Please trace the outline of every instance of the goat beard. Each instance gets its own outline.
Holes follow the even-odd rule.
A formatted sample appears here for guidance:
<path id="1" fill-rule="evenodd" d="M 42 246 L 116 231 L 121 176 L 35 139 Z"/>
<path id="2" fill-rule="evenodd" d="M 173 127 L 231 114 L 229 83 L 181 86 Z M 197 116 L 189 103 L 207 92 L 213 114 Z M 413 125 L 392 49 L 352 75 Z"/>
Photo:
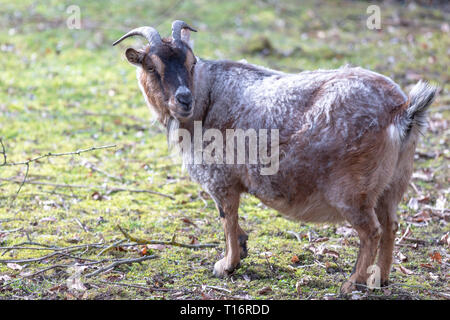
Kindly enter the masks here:
<path id="1" fill-rule="evenodd" d="M 178 130 L 180 126 L 180 121 L 175 118 L 171 116 L 168 117 L 166 128 L 167 132 L 166 133 L 169 149 L 175 148 L 179 145 L 180 141 L 180 138 L 178 134 Z"/>

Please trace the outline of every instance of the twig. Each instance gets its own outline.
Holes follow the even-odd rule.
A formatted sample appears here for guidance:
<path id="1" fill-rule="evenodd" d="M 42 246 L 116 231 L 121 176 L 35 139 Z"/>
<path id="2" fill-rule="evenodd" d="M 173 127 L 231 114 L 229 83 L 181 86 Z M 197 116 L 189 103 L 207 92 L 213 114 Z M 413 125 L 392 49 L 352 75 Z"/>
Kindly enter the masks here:
<path id="1" fill-rule="evenodd" d="M 415 243 L 420 244 L 426 245 L 428 243 L 425 240 L 413 238 L 408 237 L 404 237 L 404 240 L 407 241 Z"/>
<path id="2" fill-rule="evenodd" d="M 25 165 L 35 162 L 44 158 L 51 157 L 55 157 L 73 155 L 79 155 L 82 153 L 90 152 L 91 151 L 103 149 L 114 148 L 117 146 L 115 145 L 106 145 L 104 146 L 96 147 L 92 147 L 85 149 L 80 149 L 72 152 L 58 153 L 53 153 L 49 152 L 49 153 L 43 155 L 37 156 L 28 160 L 19 162 L 14 162 L 10 163 L 6 162 L 4 165 L 8 166 Z"/>
<path id="3" fill-rule="evenodd" d="M 232 292 L 231 290 L 220 287 L 208 285 L 206 285 L 203 287 L 214 290 L 221 291 L 231 294 Z"/>
<path id="4" fill-rule="evenodd" d="M 0 230 L 0 233 L 5 234 L 11 233 L 19 231 L 22 231 L 23 229 L 23 227 L 14 229 L 6 230 Z"/>
<path id="5" fill-rule="evenodd" d="M 85 232 L 89 232 L 89 229 L 77 218 L 74 219 L 77 223 Z"/>
<path id="6" fill-rule="evenodd" d="M 130 189 L 119 187 L 115 187 L 110 189 L 105 193 L 108 195 L 112 194 L 113 193 L 125 191 L 125 192 L 138 193 L 148 193 L 158 195 L 164 197 L 171 198 L 169 199 L 175 200 L 175 198 L 173 196 L 169 195 L 154 191 L 142 189 Z"/>
<path id="7" fill-rule="evenodd" d="M 176 291 L 175 289 L 165 288 L 160 288 L 152 287 L 136 284 L 119 283 L 113 282 L 109 282 L 101 280 L 98 282 L 110 285 L 114 285 L 118 286 L 129 287 L 146 290 L 153 291 L 167 292 Z"/>
<path id="8" fill-rule="evenodd" d="M 410 231 L 410 226 L 411 226 L 409 223 L 403 235 L 396 241 L 396 245 L 399 245 L 403 240 L 409 233 Z"/>
<path id="9" fill-rule="evenodd" d="M 142 189 L 129 189 L 121 187 L 116 187 L 108 188 L 101 186 L 84 185 L 62 184 L 46 182 L 38 181 L 27 181 L 27 184 L 43 185 L 56 187 L 63 188 L 82 188 L 92 190 L 97 190 L 106 189 L 105 193 L 108 195 L 118 192 L 143 193 L 148 193 L 157 195 L 175 200 L 173 196 L 154 191 L 150 190 Z M 0 181 L 7 181 L 15 183 L 21 183 L 23 182 L 18 180 L 5 178 L 0 178 Z"/>
<path id="10" fill-rule="evenodd" d="M 108 246 L 100 251 L 97 255 L 98 256 L 102 255 L 103 253 L 107 252 L 113 248 L 117 247 L 117 246 L 125 241 L 125 239 L 121 239 L 121 240 L 115 242 L 109 246 Z"/>
<path id="11" fill-rule="evenodd" d="M 123 228 L 118 225 L 117 226 L 117 227 L 125 237 L 129 240 L 137 243 L 138 244 L 157 244 L 175 246 L 194 249 L 203 248 L 211 248 L 216 247 L 219 245 L 214 243 L 204 244 L 186 244 L 180 243 L 175 241 L 175 236 L 173 237 L 171 241 L 166 241 L 152 240 L 136 238 L 128 234 Z"/>
<path id="12" fill-rule="evenodd" d="M 39 262 L 46 259 L 62 254 L 59 252 L 54 252 L 47 255 L 40 257 L 36 258 L 24 259 L 8 259 L 0 260 L 0 263 L 18 263 L 16 264 L 24 263 Z"/>
<path id="13" fill-rule="evenodd" d="M 416 193 L 417 195 L 421 195 L 421 194 L 416 185 L 411 181 L 410 184 Z"/>
<path id="14" fill-rule="evenodd" d="M 302 241 L 301 236 L 299 233 L 292 231 L 287 231 L 287 233 L 292 235 L 297 238 L 297 239 L 300 243 Z"/>
<path id="15" fill-rule="evenodd" d="M 35 157 L 25 161 L 17 162 L 7 162 L 6 150 L 4 145 L 2 139 L 0 139 L 0 143 L 2 148 L 1 154 L 3 155 L 3 162 L 0 166 L 12 166 L 25 165 L 26 167 L 25 175 L 21 181 L 18 189 L 15 194 L 11 200 L 11 206 L 15 200 L 20 192 L 23 186 L 26 182 L 29 174 L 30 164 L 44 158 L 51 157 L 55 157 L 73 155 L 79 155 L 82 153 L 89 152 L 91 151 L 116 147 L 116 145 L 109 145 L 97 147 L 93 147 L 85 149 L 80 149 L 76 151 L 71 152 L 59 153 L 52 153 L 50 152 L 46 154 Z"/>
<path id="16" fill-rule="evenodd" d="M 0 142 L 2 149 L 1 153 L 3 157 L 3 162 L 0 166 L 2 166 L 6 165 L 7 161 L 7 158 L 5 146 L 4 146 L 2 138 L 0 138 Z"/>
<path id="17" fill-rule="evenodd" d="M 148 256 L 144 256 L 139 258 L 129 259 L 124 259 L 118 260 L 112 263 L 93 272 L 84 276 L 88 278 L 96 275 L 110 270 L 120 265 L 125 264 L 129 264 L 142 262 L 147 260 L 156 258 L 158 256 L 154 255 L 150 255 Z"/>

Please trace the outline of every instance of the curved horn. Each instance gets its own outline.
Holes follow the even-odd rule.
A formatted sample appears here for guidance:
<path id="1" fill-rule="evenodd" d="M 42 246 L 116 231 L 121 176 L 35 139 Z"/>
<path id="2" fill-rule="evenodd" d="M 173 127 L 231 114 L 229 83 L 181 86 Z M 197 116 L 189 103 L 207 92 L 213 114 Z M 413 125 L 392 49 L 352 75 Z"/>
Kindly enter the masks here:
<path id="1" fill-rule="evenodd" d="M 144 37 L 148 41 L 150 45 L 155 45 L 161 43 L 161 38 L 157 30 L 152 27 L 145 26 L 143 27 L 135 28 L 124 35 L 119 39 L 114 42 L 113 45 L 114 46 L 122 41 L 127 38 L 133 36 L 140 36 Z"/>
<path id="2" fill-rule="evenodd" d="M 189 29 L 191 31 L 196 32 L 198 31 L 189 26 L 186 22 L 179 20 L 175 20 L 172 24 L 172 35 L 173 41 L 177 41 L 181 40 L 181 30 L 185 28 Z"/>

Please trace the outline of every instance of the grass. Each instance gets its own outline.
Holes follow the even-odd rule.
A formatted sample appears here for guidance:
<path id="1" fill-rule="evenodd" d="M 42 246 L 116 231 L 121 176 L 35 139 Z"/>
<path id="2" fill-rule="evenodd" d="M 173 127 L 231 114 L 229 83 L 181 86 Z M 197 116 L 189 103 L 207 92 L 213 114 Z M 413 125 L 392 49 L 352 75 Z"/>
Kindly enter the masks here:
<path id="1" fill-rule="evenodd" d="M 220 247 L 195 250 L 170 246 L 155 245 L 146 247 L 146 254 L 157 254 L 157 258 L 137 264 L 122 265 L 109 272 L 90 278 L 84 276 L 95 268 L 82 271 L 83 290 L 72 290 L 66 286 L 71 274 L 68 268 L 56 268 L 31 276 L 35 272 L 53 265 L 103 259 L 132 259 L 144 254 L 142 246 L 123 246 L 99 255 L 100 248 L 74 252 L 77 258 L 61 257 L 17 266 L 0 263 L 0 299 L 181 299 L 236 298 L 259 299 L 337 299 L 340 285 L 350 275 L 357 253 L 358 237 L 339 235 L 340 226 L 303 224 L 286 220 L 280 214 L 261 205 L 257 199 L 245 195 L 240 207 L 241 226 L 249 232 L 249 256 L 230 279 L 215 279 L 211 269 L 223 250 L 223 231 L 212 201 L 205 198 L 198 186 L 190 180 L 168 153 L 163 127 L 150 122 L 150 114 L 138 89 L 134 70 L 123 58 L 125 44 L 112 48 L 111 43 L 129 29 L 143 25 L 153 25 L 163 34 L 169 34 L 172 20 L 183 18 L 200 31 L 193 35 L 196 56 L 212 59 L 245 59 L 250 62 L 289 72 L 322 68 L 335 68 L 348 63 L 363 66 L 391 77 L 407 91 L 420 77 L 440 84 L 442 89 L 430 112 L 431 125 L 418 146 L 413 182 L 417 191 L 410 187 L 398 211 L 401 223 L 398 237 L 410 226 L 409 238 L 423 240 L 417 244 L 406 239 L 394 251 L 407 257 L 407 261 L 396 260 L 390 280 L 397 285 L 386 291 L 374 291 L 360 297 L 367 299 L 443 299 L 448 293 L 448 245 L 439 241 L 448 232 L 449 172 L 449 71 L 449 13 L 439 7 L 381 3 L 382 30 L 370 30 L 365 27 L 367 3 L 362 1 L 292 1 L 149 1 L 8 1 L 0 0 L 0 87 L 0 132 L 9 161 L 23 161 L 48 152 L 68 152 L 90 147 L 114 144 L 118 147 L 73 156 L 45 158 L 30 165 L 27 181 L 88 186 L 92 188 L 66 188 L 26 183 L 17 196 L 18 184 L 0 180 L 0 246 L 9 247 L 30 241 L 46 245 L 63 247 L 104 242 L 110 244 L 125 238 L 115 226 L 120 225 L 137 237 L 169 241 L 175 233 L 179 242 L 220 243 Z M 50 251 L 16 249 L 0 251 L 1 259 L 28 259 L 44 255 Z M 74 4 L 80 7 L 82 29 L 68 29 L 66 7 Z M 0 179 L 24 179 L 25 166 L 0 167 Z M 148 193 L 120 192 L 107 194 L 106 190 L 118 186 L 131 189 L 147 189 L 170 195 L 174 200 Z M 272 50 L 263 55 L 265 43 L 270 42 Z M 429 258 L 436 251 L 442 256 L 441 261 Z M 423 222 L 415 214 L 428 213 Z M 288 230 L 300 234 L 300 242 Z M 420 199 L 416 208 L 410 199 Z M 338 254 L 324 253 L 323 248 L 334 251 Z M 127 45 L 134 45 L 138 40 L 130 40 Z"/>

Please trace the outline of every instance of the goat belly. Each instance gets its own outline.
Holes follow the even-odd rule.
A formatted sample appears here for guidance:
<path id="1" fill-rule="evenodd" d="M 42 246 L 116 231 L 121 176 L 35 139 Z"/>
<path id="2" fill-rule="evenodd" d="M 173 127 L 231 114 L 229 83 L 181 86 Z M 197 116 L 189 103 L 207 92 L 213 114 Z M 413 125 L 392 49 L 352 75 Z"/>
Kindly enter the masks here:
<path id="1" fill-rule="evenodd" d="M 293 220 L 298 220 L 306 222 L 325 223 L 325 222 L 332 223 L 336 223 L 345 220 L 337 210 L 327 204 L 321 194 L 317 193 L 312 195 L 311 195 L 305 199 L 297 200 L 295 199 L 290 201 L 286 199 L 280 198 L 275 200 L 267 201 L 260 199 L 263 203 L 285 215 L 286 218 Z"/>

